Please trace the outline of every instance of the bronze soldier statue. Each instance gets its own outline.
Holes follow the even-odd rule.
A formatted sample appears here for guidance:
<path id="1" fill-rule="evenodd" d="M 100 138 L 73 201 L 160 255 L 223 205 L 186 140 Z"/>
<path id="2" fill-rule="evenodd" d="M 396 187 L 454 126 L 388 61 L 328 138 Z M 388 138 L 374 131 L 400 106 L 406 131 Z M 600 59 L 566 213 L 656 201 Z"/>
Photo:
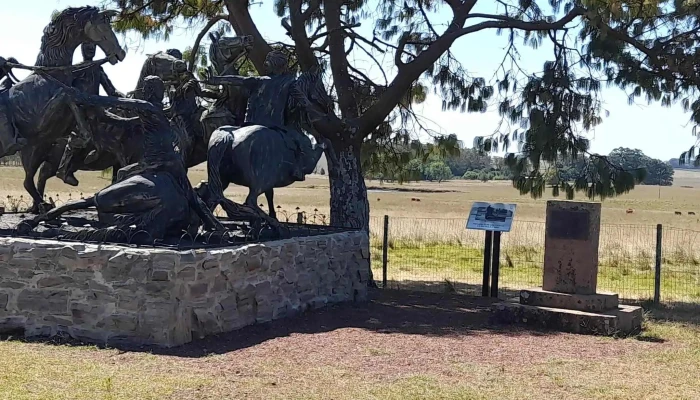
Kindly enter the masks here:
<path id="1" fill-rule="evenodd" d="M 7 132 L 12 132 L 11 141 L 5 142 L 0 141 L 0 151 L 4 151 L 8 154 L 14 154 L 27 144 L 27 140 L 19 136 L 11 114 L 5 110 L 6 104 L 7 92 L 15 83 L 19 81 L 12 72 L 12 68 L 6 65 L 8 62 L 18 64 L 17 60 L 11 57 L 7 59 L 0 57 L 0 79 L 3 79 L 0 83 L 0 128 Z M 0 139 L 4 138 L 4 135 L 0 135 Z"/>
<path id="2" fill-rule="evenodd" d="M 73 87 L 88 94 L 95 95 L 99 95 L 99 89 L 101 86 L 110 97 L 125 97 L 122 93 L 117 90 L 103 69 L 100 65 L 93 65 L 80 73 L 73 81 Z M 71 186 L 77 186 L 79 182 L 75 177 L 72 171 L 68 168 L 75 148 L 83 148 L 87 145 L 91 138 L 83 138 L 78 133 L 72 132 L 66 145 L 56 176 Z M 97 45 L 93 43 L 84 43 L 81 47 L 82 54 L 84 62 L 89 62 L 94 60 Z M 99 146 L 96 150 L 92 151 L 86 158 L 85 162 L 89 163 L 99 158 Z"/>
<path id="3" fill-rule="evenodd" d="M 256 76 L 247 77 L 234 75 L 214 76 L 211 68 L 208 70 L 206 83 L 213 85 L 224 85 L 243 86 L 249 93 L 249 98 L 244 126 L 254 124 L 282 131 L 289 131 L 293 130 L 298 132 L 302 129 L 296 121 L 290 121 L 289 112 L 291 108 L 303 106 L 309 102 L 302 89 L 298 87 L 296 77 L 288 68 L 288 56 L 284 52 L 275 50 L 268 53 L 265 60 L 266 76 L 254 77 Z M 303 163 L 302 157 L 303 151 L 297 135 L 285 135 L 287 146 L 295 150 L 300 159 L 295 163 L 296 167 L 293 172 L 293 177 L 298 180 L 304 180 L 304 173 L 301 167 Z"/>

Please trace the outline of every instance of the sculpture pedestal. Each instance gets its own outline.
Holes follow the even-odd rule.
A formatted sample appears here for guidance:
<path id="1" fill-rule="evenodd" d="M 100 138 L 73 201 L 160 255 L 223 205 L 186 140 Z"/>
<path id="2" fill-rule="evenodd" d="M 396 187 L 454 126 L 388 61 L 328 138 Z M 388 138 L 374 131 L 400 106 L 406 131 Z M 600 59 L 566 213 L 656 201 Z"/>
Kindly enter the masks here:
<path id="1" fill-rule="evenodd" d="M 503 323 L 521 323 L 556 330 L 575 333 L 611 335 L 620 333 L 629 334 L 641 330 L 643 312 L 641 307 L 619 305 L 618 295 L 609 293 L 597 293 L 598 253 L 600 222 L 600 204 L 592 203 L 549 201 L 547 207 L 543 289 L 533 289 L 520 291 L 519 303 L 503 302 L 492 305 L 496 321 Z"/>
<path id="2" fill-rule="evenodd" d="M 540 289 L 520 291 L 520 303 L 504 302 L 494 304 L 493 309 L 497 321 L 501 323 L 520 324 L 573 333 L 602 335 L 627 334 L 638 332 L 641 328 L 643 313 L 641 307 L 619 305 L 616 294 L 573 295 L 544 291 Z"/>

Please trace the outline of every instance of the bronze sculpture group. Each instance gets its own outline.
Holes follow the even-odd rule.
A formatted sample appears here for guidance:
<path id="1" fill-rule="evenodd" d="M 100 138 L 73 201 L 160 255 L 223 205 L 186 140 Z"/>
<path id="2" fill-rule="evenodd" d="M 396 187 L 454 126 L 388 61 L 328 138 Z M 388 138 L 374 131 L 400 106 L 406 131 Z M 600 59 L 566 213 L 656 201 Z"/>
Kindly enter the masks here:
<path id="1" fill-rule="evenodd" d="M 264 76 L 239 76 L 237 64 L 252 46 L 252 37 L 223 37 L 212 33 L 209 55 L 212 65 L 202 83 L 189 71 L 180 51 L 172 49 L 149 56 L 143 65 L 136 89 L 125 95 L 117 91 L 101 67 L 106 61 L 115 64 L 126 57 L 111 26 L 114 11 L 101 11 L 94 7 L 67 8 L 56 15 L 44 30 L 39 56 L 34 67 L 21 66 L 14 58 L 0 59 L 0 158 L 20 151 L 25 174 L 24 186 L 34 201 L 30 212 L 38 215 L 21 223 L 21 229 L 30 230 L 69 211 L 95 207 L 101 223 L 109 229 L 135 229 L 147 232 L 154 239 L 206 230 L 219 231 L 226 229 L 212 213 L 219 204 L 229 216 L 278 227 L 273 204 L 273 190 L 304 179 L 313 169 L 329 144 L 321 139 L 314 145 L 306 134 L 314 135 L 314 121 L 334 107 L 317 71 L 297 76 L 289 70 L 287 54 L 275 50 L 266 57 Z M 112 184 L 90 197 L 52 209 L 43 200 L 46 181 L 54 175 L 70 185 L 79 185 L 74 173 L 79 170 L 102 170 L 113 167 Z M 208 182 L 193 188 L 187 177 L 187 169 L 208 160 Z M 223 192 L 230 183 L 249 187 L 249 194 L 243 206 L 225 198 Z M 20 82 L 12 73 L 12 67 L 32 69 L 32 73 Z M 268 199 L 269 215 L 257 206 L 257 197 L 262 194 Z M 84 62 L 72 65 L 73 52 L 80 46 Z M 107 59 L 94 61 L 96 46 L 105 53 Z M 202 106 L 201 97 L 214 101 L 209 107 Z M 166 108 L 162 102 L 167 95 L 170 105 Z M 108 96 L 98 95 L 101 86 Z M 39 170 L 38 186 L 33 179 Z"/>

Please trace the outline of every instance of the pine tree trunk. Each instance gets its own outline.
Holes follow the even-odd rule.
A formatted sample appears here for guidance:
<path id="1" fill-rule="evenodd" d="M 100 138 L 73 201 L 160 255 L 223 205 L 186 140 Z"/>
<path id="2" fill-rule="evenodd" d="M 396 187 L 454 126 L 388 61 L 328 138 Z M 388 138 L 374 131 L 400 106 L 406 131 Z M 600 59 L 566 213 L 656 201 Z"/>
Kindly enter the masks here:
<path id="1" fill-rule="evenodd" d="M 344 227 L 364 229 L 369 235 L 369 204 L 367 196 L 367 189 L 361 169 L 360 148 L 361 144 L 356 144 L 335 146 L 327 151 L 334 151 L 336 161 L 331 157 L 326 157 L 328 162 L 328 173 L 330 188 L 331 225 Z M 368 286 L 377 287 L 370 267 Z"/>
<path id="2" fill-rule="evenodd" d="M 331 218 L 331 225 L 340 227 L 359 228 L 369 231 L 369 203 L 367 197 L 367 190 L 361 169 L 360 158 L 360 144 L 343 144 L 328 151 L 334 151 L 337 160 L 333 160 L 333 157 L 327 157 L 331 199 L 330 198 Z"/>

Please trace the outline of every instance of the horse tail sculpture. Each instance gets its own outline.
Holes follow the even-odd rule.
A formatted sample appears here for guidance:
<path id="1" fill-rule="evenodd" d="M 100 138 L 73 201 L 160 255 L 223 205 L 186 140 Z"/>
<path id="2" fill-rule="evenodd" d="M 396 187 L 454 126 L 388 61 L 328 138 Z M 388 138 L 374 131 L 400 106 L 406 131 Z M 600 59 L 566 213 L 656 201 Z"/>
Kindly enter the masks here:
<path id="1" fill-rule="evenodd" d="M 227 154 L 227 150 L 233 146 L 234 140 L 233 132 L 238 128 L 228 125 L 219 128 L 213 132 L 209 142 L 209 147 L 207 155 L 208 189 L 208 199 L 207 206 L 213 209 L 224 199 L 224 190 L 220 174 L 220 166 Z"/>

